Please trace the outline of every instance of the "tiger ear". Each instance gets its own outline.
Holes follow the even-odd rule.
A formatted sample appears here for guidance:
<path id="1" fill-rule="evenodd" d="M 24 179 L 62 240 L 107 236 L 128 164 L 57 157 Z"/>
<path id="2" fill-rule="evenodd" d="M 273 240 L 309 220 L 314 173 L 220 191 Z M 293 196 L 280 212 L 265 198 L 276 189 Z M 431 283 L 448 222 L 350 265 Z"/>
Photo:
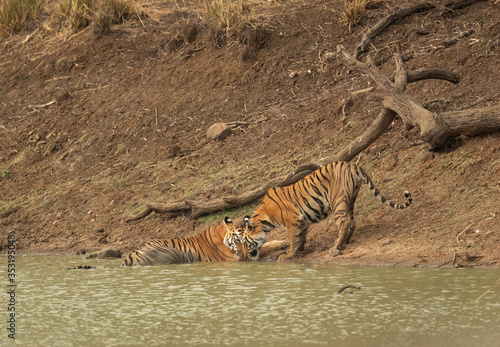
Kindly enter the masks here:
<path id="1" fill-rule="evenodd" d="M 230 218 L 226 216 L 224 219 L 224 224 L 226 225 L 231 224 L 233 223 L 231 219 Z"/>
<path id="2" fill-rule="evenodd" d="M 243 219 L 244 224 L 245 228 L 247 226 L 249 226 L 251 229 L 254 225 L 252 218 L 249 216 L 245 216 Z"/>

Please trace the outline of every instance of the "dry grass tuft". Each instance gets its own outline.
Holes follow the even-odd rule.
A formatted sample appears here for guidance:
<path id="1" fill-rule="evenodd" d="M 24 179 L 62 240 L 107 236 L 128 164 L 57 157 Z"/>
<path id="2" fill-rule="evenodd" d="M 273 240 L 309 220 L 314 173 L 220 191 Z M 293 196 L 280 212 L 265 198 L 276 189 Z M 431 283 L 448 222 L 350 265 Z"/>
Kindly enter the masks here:
<path id="1" fill-rule="evenodd" d="M 210 24 L 208 28 L 208 38 L 209 40 L 215 47 L 220 48 L 226 43 L 226 35 L 225 30 L 222 29 L 218 26 L 211 24 Z"/>
<path id="2" fill-rule="evenodd" d="M 131 19 L 145 17 L 146 15 L 138 6 L 134 0 L 66 0 L 59 5 L 58 16 L 63 23 L 67 23 L 75 31 L 80 30 L 92 24 L 96 32 L 104 32 L 108 30 L 112 24 L 119 24 Z"/>
<path id="3" fill-rule="evenodd" d="M 63 21 L 69 24 L 71 28 L 75 31 L 77 31 L 88 26 L 91 20 L 91 10 L 94 6 L 94 0 L 67 0 L 59 4 L 59 7 L 57 15 Z"/>
<path id="4" fill-rule="evenodd" d="M 242 46 L 241 55 L 241 59 L 244 61 L 251 59 L 255 54 L 259 50 L 267 44 L 268 34 L 264 28 L 260 25 L 253 28 L 246 30 L 240 34 L 239 38 L 239 42 Z"/>
<path id="5" fill-rule="evenodd" d="M 131 19 L 136 18 L 141 15 L 137 5 L 135 1 L 127 0 L 102 0 L 102 6 L 108 11 L 111 18 L 111 24 L 118 24 L 122 23 L 127 20 Z"/>
<path id="6" fill-rule="evenodd" d="M 252 9 L 249 0 L 240 0 L 236 1 L 230 0 L 205 0 L 205 12 L 207 17 L 216 19 L 218 26 L 228 31 L 242 32 L 252 23 L 256 21 L 252 16 Z"/>
<path id="7" fill-rule="evenodd" d="M 41 0 L 0 0 L 0 33 L 5 32 L 12 32 L 19 31 L 24 26 L 25 22 L 36 17 L 43 9 L 43 4 Z"/>
<path id="8" fill-rule="evenodd" d="M 199 26 L 196 24 L 191 22 L 189 18 L 185 21 L 181 22 L 179 27 L 176 33 L 166 45 L 169 52 L 174 52 L 179 50 L 186 43 L 192 43 L 196 41 L 199 31 Z"/>
<path id="9" fill-rule="evenodd" d="M 184 39 L 186 42 L 191 43 L 195 41 L 198 33 L 199 29 L 197 25 L 193 23 L 188 19 L 187 21 L 182 23 L 180 29 L 180 34 Z"/>
<path id="10" fill-rule="evenodd" d="M 366 7 L 368 3 L 368 0 L 344 0 L 344 9 L 342 14 L 342 18 L 345 24 L 349 26 L 350 29 L 353 26 L 358 24 L 361 20 L 365 12 Z"/>
<path id="11" fill-rule="evenodd" d="M 113 16 L 111 12 L 107 6 L 105 6 L 104 2 L 99 4 L 95 11 L 93 15 L 92 21 L 93 27 L 94 32 L 101 34 L 107 32 L 110 28 L 113 21 Z"/>
<path id="12" fill-rule="evenodd" d="M 205 15 L 210 21 L 208 28 L 208 38 L 214 46 L 219 47 L 223 46 L 226 42 L 233 42 L 236 38 L 242 46 L 241 55 L 242 60 L 250 59 L 260 47 L 261 44 L 255 42 L 261 40 L 265 41 L 262 28 L 256 25 L 257 21 L 253 14 L 253 9 L 250 0 L 204 0 Z"/>
<path id="13" fill-rule="evenodd" d="M 344 9 L 342 15 L 342 19 L 346 25 L 350 28 L 358 24 L 363 18 L 365 14 L 367 9 L 371 8 L 375 8 L 382 4 L 386 2 L 386 0 L 344 0 Z"/>

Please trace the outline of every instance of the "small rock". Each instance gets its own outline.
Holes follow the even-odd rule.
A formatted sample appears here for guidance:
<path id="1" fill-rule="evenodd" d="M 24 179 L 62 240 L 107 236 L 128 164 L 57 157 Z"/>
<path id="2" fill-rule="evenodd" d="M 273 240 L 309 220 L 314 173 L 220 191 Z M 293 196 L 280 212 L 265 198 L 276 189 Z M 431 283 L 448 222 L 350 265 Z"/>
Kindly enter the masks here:
<path id="1" fill-rule="evenodd" d="M 416 34 L 419 35 L 425 36 L 426 35 L 430 34 L 430 31 L 426 29 L 423 29 L 417 28 L 415 31 Z"/>
<path id="2" fill-rule="evenodd" d="M 289 74 L 289 78 L 294 78 L 298 76 L 298 73 L 295 71 L 294 71 Z"/>
<path id="3" fill-rule="evenodd" d="M 209 127 L 209 128 L 206 133 L 206 137 L 210 140 L 221 140 L 221 141 L 228 137 L 231 133 L 231 127 L 224 123 L 216 123 Z"/>

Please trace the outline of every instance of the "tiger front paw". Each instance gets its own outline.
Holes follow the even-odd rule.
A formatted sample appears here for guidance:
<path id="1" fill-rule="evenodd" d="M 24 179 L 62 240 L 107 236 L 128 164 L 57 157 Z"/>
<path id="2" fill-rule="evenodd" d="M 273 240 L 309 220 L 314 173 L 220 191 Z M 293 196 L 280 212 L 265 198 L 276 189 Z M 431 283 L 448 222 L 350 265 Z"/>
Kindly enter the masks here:
<path id="1" fill-rule="evenodd" d="M 341 250 L 336 248 L 332 248 L 330 251 L 330 255 L 333 257 L 335 257 L 341 255 L 342 255 L 342 251 Z"/>

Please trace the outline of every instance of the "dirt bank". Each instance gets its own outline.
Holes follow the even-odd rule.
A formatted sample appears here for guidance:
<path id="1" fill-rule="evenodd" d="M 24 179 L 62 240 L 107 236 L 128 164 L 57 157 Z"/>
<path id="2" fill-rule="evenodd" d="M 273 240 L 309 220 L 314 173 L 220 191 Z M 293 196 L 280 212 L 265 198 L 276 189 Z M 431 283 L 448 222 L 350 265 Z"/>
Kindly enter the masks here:
<path id="1" fill-rule="evenodd" d="M 365 30 L 402 2 L 388 2 L 370 10 L 359 26 L 350 30 L 341 22 L 342 1 L 295 1 L 291 3 L 256 2 L 252 14 L 264 30 L 257 48 L 249 49 L 237 35 L 220 44 L 214 44 L 214 35 L 203 15 L 203 5 L 195 2 L 153 4 L 141 2 L 151 17 L 112 27 L 109 33 L 98 35 L 89 29 L 75 33 L 60 29 L 47 30 L 35 25 L 0 40 L 0 200 L 0 241 L 6 245 L 8 232 L 14 232 L 18 238 L 17 248 L 24 253 L 82 253 L 113 246 L 127 251 L 150 239 L 195 235 L 227 215 L 236 219 L 252 213 L 259 203 L 193 220 L 152 215 L 131 223 L 123 222 L 124 217 L 142 210 L 145 201 L 171 202 L 188 197 L 207 201 L 225 194 L 245 192 L 276 176 L 285 174 L 302 163 L 317 162 L 347 145 L 368 127 L 380 110 L 378 104 L 350 93 L 370 86 L 367 77 L 347 69 L 335 53 L 338 44 L 352 51 Z M 409 210 L 395 211 L 383 206 L 366 191 L 361 191 L 356 208 L 356 232 L 343 255 L 333 258 L 328 253 L 338 232 L 325 221 L 311 227 L 304 253 L 295 261 L 308 263 L 375 264 L 437 266 L 500 266 L 500 134 L 454 139 L 443 151 L 432 153 L 415 130 L 405 131 L 400 119 L 395 121 L 388 131 L 360 156 L 359 162 L 387 197 L 399 201 L 405 189 L 412 192 L 414 203 Z M 410 85 L 407 94 L 436 113 L 498 103 L 500 75 L 500 5 L 484 0 L 450 14 L 437 10 L 414 14 L 394 24 L 373 41 L 372 50 L 385 62 L 381 68 L 387 72 L 395 70 L 391 57 L 399 43 L 410 58 L 406 63 L 409 68 L 437 67 L 457 72 L 462 77 L 458 86 L 442 81 L 425 81 Z M 251 123 L 238 127 L 223 141 L 209 141 L 203 136 L 210 125 L 218 122 L 243 121 Z M 197 24 L 195 38 L 190 42 L 179 40 L 186 22 Z M 444 42 L 466 30 L 473 33 L 448 46 Z M 285 237 L 283 231 L 272 231 L 271 238 Z"/>

